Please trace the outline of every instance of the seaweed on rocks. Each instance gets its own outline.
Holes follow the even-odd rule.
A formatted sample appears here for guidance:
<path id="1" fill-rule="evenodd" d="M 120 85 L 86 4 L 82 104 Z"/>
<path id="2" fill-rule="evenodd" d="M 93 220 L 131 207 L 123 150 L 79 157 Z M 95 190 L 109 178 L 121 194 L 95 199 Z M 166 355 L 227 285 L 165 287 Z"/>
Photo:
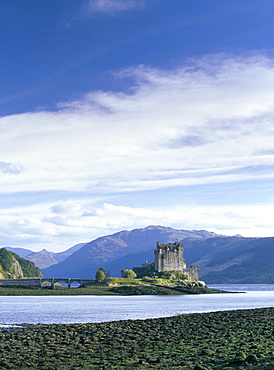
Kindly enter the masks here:
<path id="1" fill-rule="evenodd" d="M 130 369 L 170 369 L 174 370 L 261 369 L 269 370 L 274 368 L 274 347 L 273 338 L 274 316 L 274 308 L 265 308 L 261 309 L 243 310 L 180 315 L 173 317 L 156 319 L 115 321 L 102 323 L 37 325 L 23 324 L 19 326 L 7 328 L 0 328 L 0 369 L 25 370 L 30 369 L 54 370 L 119 369 L 123 370 Z"/>

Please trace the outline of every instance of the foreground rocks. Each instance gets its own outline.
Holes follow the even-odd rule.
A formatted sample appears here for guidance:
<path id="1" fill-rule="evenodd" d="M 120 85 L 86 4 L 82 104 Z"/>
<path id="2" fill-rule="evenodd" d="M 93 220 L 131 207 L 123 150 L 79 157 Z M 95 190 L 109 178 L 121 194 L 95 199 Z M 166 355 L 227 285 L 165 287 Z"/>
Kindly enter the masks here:
<path id="1" fill-rule="evenodd" d="M 246 369 L 274 369 L 274 346 L 273 342 L 274 326 L 274 308 L 231 311 L 200 314 L 182 315 L 169 318 L 142 320 L 131 320 L 105 323 L 91 324 L 48 325 L 24 325 L 12 328 L 0 328 L 0 369 L 42 369 L 47 370 L 58 369 L 99 369 L 171 369 L 175 370 Z"/>

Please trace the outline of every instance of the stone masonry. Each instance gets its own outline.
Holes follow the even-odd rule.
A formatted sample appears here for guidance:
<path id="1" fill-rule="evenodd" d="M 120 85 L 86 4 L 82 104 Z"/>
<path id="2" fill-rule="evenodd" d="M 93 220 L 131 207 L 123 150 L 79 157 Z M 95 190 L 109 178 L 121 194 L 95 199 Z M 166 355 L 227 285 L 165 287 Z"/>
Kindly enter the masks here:
<path id="1" fill-rule="evenodd" d="M 176 270 L 177 271 L 182 271 L 186 268 L 186 264 L 183 255 L 183 249 L 184 249 L 182 244 L 178 242 L 172 243 L 161 243 L 157 242 L 157 248 L 154 252 L 155 270 L 159 272 L 166 271 Z"/>

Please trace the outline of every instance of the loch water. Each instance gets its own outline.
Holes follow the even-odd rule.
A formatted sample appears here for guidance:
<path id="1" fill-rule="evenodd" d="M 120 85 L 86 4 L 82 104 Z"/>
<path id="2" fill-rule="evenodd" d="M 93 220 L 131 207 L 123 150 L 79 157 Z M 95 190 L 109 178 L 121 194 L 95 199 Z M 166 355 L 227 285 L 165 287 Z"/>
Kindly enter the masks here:
<path id="1" fill-rule="evenodd" d="M 0 296 L 0 324 L 4 325 L 11 324 L 29 323 L 34 324 L 43 323 L 47 324 L 58 323 L 68 324 L 73 323 L 101 322 L 134 319 L 141 319 L 165 317 L 182 314 L 256 308 L 269 307 L 274 306 L 274 284 L 248 284 L 242 285 L 238 284 L 227 285 L 209 285 L 209 287 L 236 293 L 234 294 L 229 293 L 213 294 L 166 296 L 49 296 Z"/>

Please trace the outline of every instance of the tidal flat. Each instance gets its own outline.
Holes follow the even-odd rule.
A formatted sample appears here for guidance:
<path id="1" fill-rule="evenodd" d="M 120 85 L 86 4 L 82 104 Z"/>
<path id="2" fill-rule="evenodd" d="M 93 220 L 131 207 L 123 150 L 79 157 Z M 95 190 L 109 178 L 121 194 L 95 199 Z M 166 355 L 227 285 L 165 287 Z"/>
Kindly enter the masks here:
<path id="1" fill-rule="evenodd" d="M 0 328 L 0 369 L 9 369 L 77 370 L 140 369 L 206 370 L 223 369 L 274 369 L 274 308 L 267 308 L 181 315 L 172 317 L 155 319 L 115 321 L 103 323 L 34 325 L 26 324 L 8 328 Z"/>

